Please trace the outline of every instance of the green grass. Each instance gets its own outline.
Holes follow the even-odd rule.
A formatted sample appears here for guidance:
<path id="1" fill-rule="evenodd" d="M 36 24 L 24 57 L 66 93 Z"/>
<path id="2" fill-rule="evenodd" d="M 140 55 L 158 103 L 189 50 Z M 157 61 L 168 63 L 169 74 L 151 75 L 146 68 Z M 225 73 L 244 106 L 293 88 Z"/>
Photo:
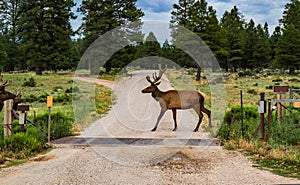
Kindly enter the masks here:
<path id="1" fill-rule="evenodd" d="M 1 167 L 0 166 L 0 170 L 2 168 L 8 168 L 12 166 L 15 166 L 23 164 L 27 162 L 27 160 L 23 159 L 19 160 L 14 160 L 10 162 L 7 163 Z"/>
<path id="2" fill-rule="evenodd" d="M 20 74 L 3 74 L 3 80 L 12 80 L 12 85 L 7 87 L 6 86 L 6 90 L 14 93 L 21 92 L 23 97 L 27 95 L 33 95 L 37 97 L 45 93 L 55 97 L 64 94 L 66 90 L 71 88 L 73 86 L 73 82 L 72 78 L 65 75 L 53 74 L 45 74 L 41 76 L 36 75 L 33 73 L 24 73 Z M 76 97 L 80 97 L 80 101 L 84 103 L 91 99 L 95 99 L 97 116 L 93 113 L 92 114 L 93 109 L 88 110 L 84 112 L 88 112 L 92 115 L 85 115 L 79 116 L 83 119 L 76 123 L 83 125 L 87 125 L 107 112 L 111 105 L 112 99 L 112 93 L 110 89 L 106 87 L 102 86 L 96 86 L 96 93 L 95 97 L 91 97 L 89 90 L 85 89 L 79 89 L 79 92 L 75 94 Z M 53 106 L 51 109 L 52 112 L 60 111 L 65 114 L 74 117 L 74 109 L 72 101 L 67 101 L 59 103 L 54 102 Z M 30 105 L 30 110 L 27 114 L 29 118 L 33 118 L 34 112 L 39 113 L 44 113 L 48 111 L 46 104 L 46 102 L 40 102 L 36 101 L 34 102 L 25 102 L 24 104 Z M 33 77 L 36 82 L 36 87 L 26 87 L 22 86 L 23 82 Z M 3 110 L 0 113 L 0 120 L 3 120 Z M 86 84 L 86 82 L 82 82 L 76 81 L 77 83 Z"/>
<path id="3" fill-rule="evenodd" d="M 86 82 L 76 81 L 76 85 L 80 90 L 77 92 L 73 92 L 69 90 L 73 87 L 73 81 L 71 77 L 65 75 L 46 73 L 42 76 L 38 76 L 33 73 L 11 74 L 3 74 L 3 81 L 12 80 L 12 85 L 7 87 L 6 90 L 14 93 L 21 92 L 23 98 L 28 95 L 38 97 L 37 101 L 29 102 L 23 102 L 22 104 L 30 105 L 30 111 L 27 112 L 27 116 L 29 120 L 33 121 L 35 112 L 37 116 L 47 113 L 48 109 L 46 105 L 46 101 L 40 98 L 41 95 L 46 94 L 53 96 L 55 98 L 67 94 L 76 99 L 77 104 L 75 104 L 71 99 L 63 100 L 60 102 L 54 102 L 50 112 L 61 112 L 69 117 L 76 118 L 73 127 L 73 134 L 76 134 L 88 126 L 88 125 L 108 112 L 115 98 L 112 94 L 111 89 L 100 85 L 93 85 Z M 0 154 L 0 163 L 5 163 L 5 166 L 17 165 L 20 161 L 22 164 L 25 160 L 16 160 L 17 158 L 15 154 L 11 153 L 6 153 L 1 147 Z M 36 83 L 36 87 L 23 86 L 23 83 L 32 77 Z M 12 159 L 11 163 L 5 162 L 7 156 Z M 38 153 L 33 153 L 24 155 L 22 156 L 33 156 Z M 3 120 L 3 110 L 0 113 L 0 120 Z M 85 87 L 87 87 L 94 87 L 91 89 Z M 3 141 L 0 136 L 0 142 Z M 91 104 L 92 101 L 95 104 Z M 45 150 L 49 150 L 46 147 Z"/>
<path id="4" fill-rule="evenodd" d="M 299 146 L 287 146 L 280 144 L 272 143 L 266 144 L 256 140 L 258 138 L 253 138 L 253 133 L 245 133 L 249 136 L 247 140 L 232 136 L 238 134 L 235 132 L 231 132 L 230 140 L 224 142 L 224 146 L 226 149 L 242 151 L 257 164 L 260 168 L 269 170 L 277 174 L 288 177 L 296 178 L 300 179 L 300 150 Z M 287 75 L 283 75 L 279 76 L 277 75 L 245 77 L 240 77 L 235 73 L 230 73 L 223 75 L 227 77 L 225 81 L 226 85 L 226 108 L 228 111 L 231 107 L 240 105 L 240 91 L 243 91 L 243 105 L 257 107 L 257 103 L 260 98 L 259 93 L 264 91 L 266 100 L 276 98 L 276 95 L 271 88 L 275 85 L 288 85 L 293 88 L 299 88 L 299 80 L 293 76 Z M 198 82 L 195 81 L 195 74 L 190 75 L 181 71 L 169 71 L 167 74 L 172 84 L 175 89 L 185 89 L 200 90 L 206 94 L 206 100 L 205 105 L 210 107 L 210 103 L 206 101 L 211 101 L 211 97 L 210 85 L 206 79 L 202 79 Z M 296 94 L 294 98 L 300 98 L 300 95 Z M 257 123 L 249 123 L 251 127 Z M 253 129 L 248 129 L 246 130 L 253 132 Z M 206 76 L 206 74 L 202 74 L 202 76 Z M 289 98 L 288 93 L 286 98 Z M 273 127 L 275 129 L 274 124 Z"/>

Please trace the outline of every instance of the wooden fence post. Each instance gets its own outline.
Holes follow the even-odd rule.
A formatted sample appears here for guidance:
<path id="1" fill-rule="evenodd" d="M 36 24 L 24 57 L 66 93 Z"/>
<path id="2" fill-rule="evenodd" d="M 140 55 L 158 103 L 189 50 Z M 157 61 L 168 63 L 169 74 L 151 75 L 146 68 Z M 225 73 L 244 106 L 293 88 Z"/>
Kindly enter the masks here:
<path id="1" fill-rule="evenodd" d="M 6 137 L 12 135 L 13 132 L 12 127 L 12 110 L 13 100 L 11 99 L 9 100 L 4 101 L 4 137 Z"/>

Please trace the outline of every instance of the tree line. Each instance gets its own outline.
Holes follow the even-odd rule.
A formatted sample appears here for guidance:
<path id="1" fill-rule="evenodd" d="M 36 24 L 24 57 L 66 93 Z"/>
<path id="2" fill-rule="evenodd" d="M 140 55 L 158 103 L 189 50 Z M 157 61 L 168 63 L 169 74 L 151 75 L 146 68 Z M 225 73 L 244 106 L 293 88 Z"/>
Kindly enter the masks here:
<path id="1" fill-rule="evenodd" d="M 235 5 L 231 10 L 225 12 L 221 18 L 217 19 L 216 10 L 204 0 L 179 0 L 173 7 L 170 25 L 172 39 L 160 44 L 152 32 L 147 35 L 143 35 L 141 30 L 144 13 L 136 5 L 136 0 L 83 0 L 79 8 L 74 13 L 75 4 L 73 0 L 2 0 L 0 4 L 0 70 L 4 71 L 25 70 L 35 70 L 37 74 L 41 74 L 45 70 L 51 70 L 55 71 L 76 68 L 81 57 L 86 50 L 100 35 L 129 22 L 138 22 L 135 28 L 130 31 L 135 33 L 135 37 L 131 37 L 127 41 L 128 45 L 113 55 L 105 64 L 106 72 L 110 72 L 113 67 L 121 68 L 139 58 L 150 56 L 158 56 L 167 58 L 184 67 L 198 67 L 190 56 L 176 47 L 176 26 L 182 26 L 190 30 L 204 40 L 210 48 L 217 59 L 221 67 L 227 71 L 242 68 L 278 68 L 289 69 L 291 74 L 300 67 L 300 0 L 292 0 L 285 5 L 283 15 L 273 33 L 269 33 L 268 22 L 263 25 L 256 23 L 251 19 L 248 23 Z M 78 30 L 73 30 L 70 21 L 76 18 L 76 14 L 82 14 L 82 24 Z M 141 67 L 149 67 L 152 63 L 140 63 Z M 75 34 L 81 37 L 74 39 Z M 133 34 L 128 32 L 124 35 Z"/>

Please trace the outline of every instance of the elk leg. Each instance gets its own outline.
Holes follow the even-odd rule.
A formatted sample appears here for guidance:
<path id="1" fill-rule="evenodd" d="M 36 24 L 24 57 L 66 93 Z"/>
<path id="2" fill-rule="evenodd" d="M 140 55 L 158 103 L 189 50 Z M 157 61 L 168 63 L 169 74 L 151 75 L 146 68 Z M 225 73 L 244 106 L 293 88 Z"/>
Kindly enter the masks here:
<path id="1" fill-rule="evenodd" d="M 161 109 L 160 113 L 157 119 L 155 126 L 151 131 L 155 131 L 157 128 L 159 122 L 162 117 L 166 111 L 167 110 Z"/>
<path id="2" fill-rule="evenodd" d="M 201 107 L 201 111 L 207 114 L 209 121 L 209 127 L 212 127 L 211 118 L 211 111 L 207 109 L 203 106 Z"/>
<path id="3" fill-rule="evenodd" d="M 174 125 L 174 129 L 171 131 L 176 131 L 177 130 L 177 126 L 176 115 L 176 109 L 172 109 L 173 115 Z"/>
<path id="4" fill-rule="evenodd" d="M 193 132 L 197 132 L 201 123 L 203 118 L 203 114 L 198 106 L 194 107 L 193 108 L 199 116 L 199 120 L 196 127 L 193 131 Z"/>

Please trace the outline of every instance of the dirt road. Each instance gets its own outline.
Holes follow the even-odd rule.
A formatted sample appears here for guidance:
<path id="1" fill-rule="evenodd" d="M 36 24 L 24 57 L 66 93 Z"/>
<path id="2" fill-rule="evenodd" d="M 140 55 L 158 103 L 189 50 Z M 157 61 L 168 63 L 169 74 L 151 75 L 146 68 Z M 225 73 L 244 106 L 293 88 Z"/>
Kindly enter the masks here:
<path id="1" fill-rule="evenodd" d="M 208 134 L 202 131 L 195 133 L 191 132 L 196 125 L 197 120 L 194 114 L 189 111 L 180 111 L 178 118 L 179 125 L 177 132 L 171 132 L 173 125 L 171 112 L 167 112 L 156 132 L 150 132 L 159 112 L 159 104 L 153 100 L 149 94 L 141 94 L 140 90 L 148 85 L 145 79 L 146 73 L 151 75 L 151 71 L 135 73 L 130 79 L 113 84 L 112 87 L 118 98 L 117 103 L 113 105 L 112 110 L 104 117 L 94 123 L 81 134 L 80 138 L 86 138 L 86 145 L 66 144 L 69 138 L 58 141 L 55 149 L 47 154 L 35 158 L 25 164 L 0 170 L 0 184 L 71 184 L 272 184 L 287 183 L 300 184 L 297 180 L 286 178 L 252 167 L 250 162 L 239 153 L 224 150 L 219 146 L 210 146 L 211 142 L 200 142 L 198 146 L 192 146 L 179 139 L 208 139 Z M 133 145 L 125 143 L 115 144 L 95 144 L 95 141 L 101 141 L 101 138 L 109 139 L 120 138 L 160 138 L 159 143 L 146 143 L 138 145 Z M 167 79 L 162 79 L 161 90 L 170 89 Z"/>

